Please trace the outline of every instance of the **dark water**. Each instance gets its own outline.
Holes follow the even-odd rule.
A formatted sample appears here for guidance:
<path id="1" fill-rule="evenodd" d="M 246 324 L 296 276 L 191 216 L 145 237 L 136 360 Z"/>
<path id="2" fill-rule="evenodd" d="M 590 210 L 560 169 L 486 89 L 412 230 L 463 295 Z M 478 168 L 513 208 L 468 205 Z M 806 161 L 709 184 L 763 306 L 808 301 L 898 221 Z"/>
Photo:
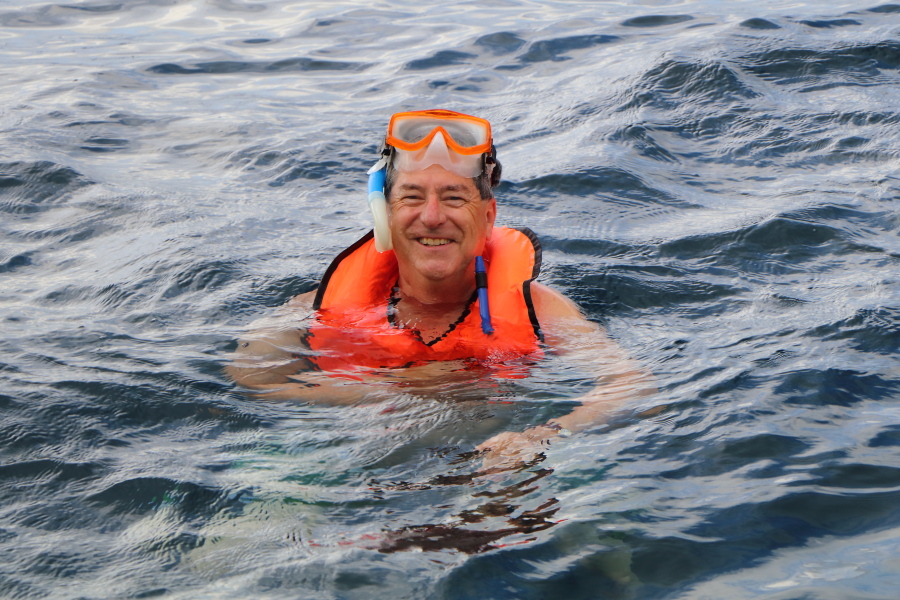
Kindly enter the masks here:
<path id="1" fill-rule="evenodd" d="M 898 297 L 900 160 L 900 6 L 833 2 L 486 2 L 430 7 L 406 1 L 316 3 L 158 0 L 51 4 L 23 1 L 0 8 L 0 96 L 0 596 L 7 598 L 565 598 L 894 599 L 900 586 L 900 301 Z M 394 111 L 440 106 L 491 118 L 507 180 L 499 191 L 501 222 L 533 228 L 545 244 L 543 280 L 569 294 L 655 375 L 660 389 L 611 424 L 569 438 L 523 469 L 479 478 L 473 445 L 506 428 L 522 428 L 570 408 L 566 400 L 587 388 L 585 373 L 551 357 L 527 379 L 499 389 L 491 381 L 435 382 L 432 389 L 400 389 L 394 409 L 253 402 L 239 393 L 220 371 L 241 330 L 294 295 L 312 289 L 332 256 L 368 229 L 363 183 L 388 117 Z"/>

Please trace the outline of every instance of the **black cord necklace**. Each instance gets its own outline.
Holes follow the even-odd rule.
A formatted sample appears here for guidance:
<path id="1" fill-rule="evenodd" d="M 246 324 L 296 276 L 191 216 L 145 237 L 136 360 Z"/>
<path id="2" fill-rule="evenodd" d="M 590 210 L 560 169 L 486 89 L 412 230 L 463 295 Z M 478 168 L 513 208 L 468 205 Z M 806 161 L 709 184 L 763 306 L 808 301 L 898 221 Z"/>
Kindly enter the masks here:
<path id="1" fill-rule="evenodd" d="M 401 299 L 400 295 L 399 281 L 392 289 L 387 308 L 387 320 L 394 328 L 401 328 L 409 330 L 416 339 L 426 346 L 430 347 L 443 339 L 454 330 L 457 326 L 463 322 L 470 313 L 472 305 L 477 298 L 477 289 L 468 300 L 462 312 L 458 318 L 450 324 L 448 328 L 440 335 L 430 341 L 426 342 L 417 328 L 409 326 L 404 326 L 397 322 L 397 305 Z"/>

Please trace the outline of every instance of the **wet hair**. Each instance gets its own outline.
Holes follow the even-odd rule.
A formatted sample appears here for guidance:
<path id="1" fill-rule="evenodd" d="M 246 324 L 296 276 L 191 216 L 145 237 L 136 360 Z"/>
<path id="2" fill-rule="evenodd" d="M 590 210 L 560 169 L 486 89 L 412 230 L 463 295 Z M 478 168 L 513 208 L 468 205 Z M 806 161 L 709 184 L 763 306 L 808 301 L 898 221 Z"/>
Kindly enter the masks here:
<path id="1" fill-rule="evenodd" d="M 492 189 L 498 186 L 501 180 L 502 166 L 496 156 L 496 149 L 492 146 L 490 153 L 486 153 L 483 157 L 483 170 L 478 176 L 472 179 L 479 193 L 482 200 L 488 200 L 494 196 Z M 391 160 L 387 169 L 385 184 L 385 197 L 389 199 L 391 191 L 399 172 Z"/>

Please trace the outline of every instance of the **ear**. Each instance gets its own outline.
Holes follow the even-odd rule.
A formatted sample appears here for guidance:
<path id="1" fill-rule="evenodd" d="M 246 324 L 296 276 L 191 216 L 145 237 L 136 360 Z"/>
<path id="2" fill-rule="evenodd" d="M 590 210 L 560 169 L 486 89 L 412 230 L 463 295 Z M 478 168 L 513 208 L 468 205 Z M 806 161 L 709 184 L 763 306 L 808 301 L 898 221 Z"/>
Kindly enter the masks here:
<path id="1" fill-rule="evenodd" d="M 495 221 L 496 217 L 496 199 L 493 197 L 487 201 L 488 205 L 485 210 L 486 210 L 487 230 L 487 237 L 490 238 Z"/>

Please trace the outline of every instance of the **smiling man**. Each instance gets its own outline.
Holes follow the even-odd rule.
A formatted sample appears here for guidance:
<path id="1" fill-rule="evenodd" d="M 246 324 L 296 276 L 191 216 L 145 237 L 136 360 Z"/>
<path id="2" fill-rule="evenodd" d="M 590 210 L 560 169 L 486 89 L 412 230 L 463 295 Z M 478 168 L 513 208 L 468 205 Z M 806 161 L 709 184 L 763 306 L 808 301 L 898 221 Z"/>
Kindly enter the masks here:
<path id="1" fill-rule="evenodd" d="M 338 256 L 328 268 L 318 289 L 288 303 L 295 312 L 308 313 L 302 325 L 268 330 L 241 342 L 236 359 L 226 370 L 238 383 L 261 391 L 266 397 L 338 402 L 372 398 L 371 383 L 385 377 L 406 379 L 427 376 L 437 370 L 471 368 L 474 364 L 501 373 L 512 362 L 538 362 L 547 351 L 563 353 L 593 366 L 599 384 L 571 413 L 520 432 L 501 433 L 478 447 L 504 456 L 522 455 L 554 437 L 566 436 L 602 421 L 614 410 L 649 387 L 648 378 L 598 326 L 586 320 L 572 302 L 553 289 L 535 282 L 541 263 L 540 244 L 532 232 L 495 226 L 497 203 L 492 190 L 499 184 L 501 171 L 487 120 L 441 109 L 394 114 L 390 122 L 379 162 L 370 170 L 369 199 L 376 228 Z M 346 385 L 349 379 L 363 385 Z"/>

